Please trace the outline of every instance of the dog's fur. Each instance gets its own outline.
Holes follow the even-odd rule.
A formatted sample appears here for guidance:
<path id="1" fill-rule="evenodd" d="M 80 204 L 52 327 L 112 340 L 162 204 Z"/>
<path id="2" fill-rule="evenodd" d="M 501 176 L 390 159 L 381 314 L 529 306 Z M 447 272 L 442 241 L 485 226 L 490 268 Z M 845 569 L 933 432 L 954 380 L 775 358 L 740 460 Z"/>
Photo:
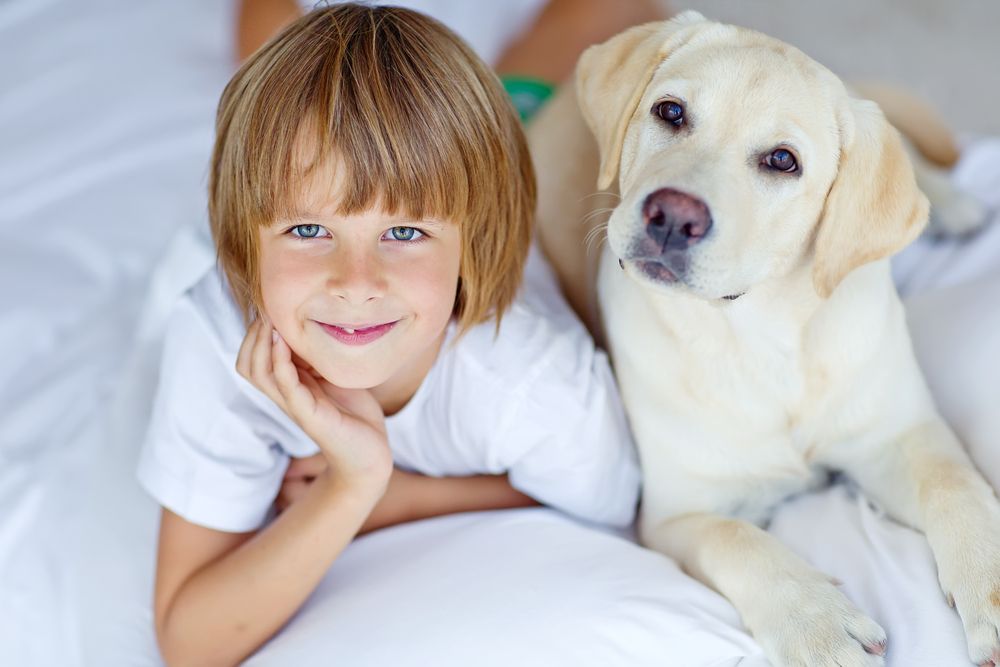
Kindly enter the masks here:
<path id="1" fill-rule="evenodd" d="M 904 312 L 891 280 L 887 259 L 915 238 L 926 224 L 928 207 L 898 135 L 874 103 L 853 99 L 834 75 L 790 46 L 752 31 L 707 21 L 691 11 L 672 20 L 635 27 L 583 53 L 574 86 L 566 86 L 528 129 L 540 186 L 539 237 L 571 302 L 593 330 L 605 334 L 645 471 L 640 531 L 642 542 L 676 559 L 688 572 L 729 598 L 775 665 L 883 665 L 885 634 L 826 578 L 759 528 L 779 501 L 823 482 L 831 469 L 846 472 L 894 517 L 925 532 L 937 560 L 941 586 L 962 617 L 973 662 L 1000 661 L 1000 506 L 951 431 L 938 415 L 911 351 Z M 666 186 L 707 204 L 713 225 L 706 235 L 680 250 L 650 244 L 642 207 L 650 194 Z M 600 218 L 581 224 L 603 202 L 611 213 L 598 269 L 588 256 L 586 236 L 603 232 Z M 784 175 L 761 163 L 777 147 L 793 147 L 801 171 Z M 677 129 L 650 112 L 664 98 L 684 103 L 684 123 Z"/>

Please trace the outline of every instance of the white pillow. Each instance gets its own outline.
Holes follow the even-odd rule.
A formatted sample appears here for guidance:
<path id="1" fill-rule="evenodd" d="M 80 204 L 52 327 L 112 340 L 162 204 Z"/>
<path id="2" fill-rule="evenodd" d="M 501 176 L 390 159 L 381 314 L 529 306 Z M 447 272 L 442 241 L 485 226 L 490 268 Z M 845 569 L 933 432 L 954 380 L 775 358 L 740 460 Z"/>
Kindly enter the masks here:
<path id="1" fill-rule="evenodd" d="M 341 664 L 356 667 L 396 665 L 445 667 L 542 666 L 607 667 L 611 665 L 709 667 L 765 667 L 760 650 L 743 630 L 734 609 L 724 599 L 681 573 L 673 562 L 622 537 L 577 522 L 552 510 L 536 508 L 448 516 L 387 529 L 356 540 L 344 553 L 292 623 L 245 664 L 250 667 Z"/>

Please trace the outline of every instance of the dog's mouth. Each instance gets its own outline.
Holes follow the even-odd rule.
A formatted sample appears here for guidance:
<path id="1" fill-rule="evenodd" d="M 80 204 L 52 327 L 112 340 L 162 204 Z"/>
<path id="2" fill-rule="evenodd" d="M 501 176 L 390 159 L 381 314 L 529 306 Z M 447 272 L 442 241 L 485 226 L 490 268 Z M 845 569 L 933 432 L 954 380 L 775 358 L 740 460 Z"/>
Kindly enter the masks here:
<path id="1" fill-rule="evenodd" d="M 626 271 L 626 263 L 633 269 L 634 273 L 657 284 L 669 285 L 681 282 L 681 276 L 684 272 L 685 267 L 683 262 L 678 262 L 676 257 L 672 267 L 660 259 L 640 256 L 634 257 L 619 258 L 619 266 Z"/>
<path id="2" fill-rule="evenodd" d="M 626 271 L 626 261 L 635 266 L 639 274 L 657 284 L 670 285 L 681 282 L 677 274 L 672 270 L 661 262 L 655 260 L 635 258 L 627 260 L 619 258 L 618 262 L 621 269 Z M 719 300 L 728 301 L 735 301 L 747 293 L 741 292 L 720 297 Z"/>
<path id="3" fill-rule="evenodd" d="M 659 283 L 669 284 L 678 282 L 679 278 L 672 270 L 660 262 L 647 260 L 638 260 L 635 265 L 643 275 L 652 280 Z"/>

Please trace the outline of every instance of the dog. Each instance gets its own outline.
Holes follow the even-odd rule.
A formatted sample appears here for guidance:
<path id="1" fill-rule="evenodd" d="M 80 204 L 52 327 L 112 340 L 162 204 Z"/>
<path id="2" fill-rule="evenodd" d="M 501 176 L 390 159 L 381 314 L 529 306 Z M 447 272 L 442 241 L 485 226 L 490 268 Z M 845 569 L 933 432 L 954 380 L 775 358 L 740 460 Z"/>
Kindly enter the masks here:
<path id="1" fill-rule="evenodd" d="M 572 86 L 564 86 L 527 129 L 539 182 L 538 237 L 572 305 L 592 330 L 606 339 L 642 462 L 644 487 L 638 529 L 642 543 L 676 560 L 688 573 L 728 597 L 775 667 L 884 665 L 885 631 L 848 600 L 833 582 L 760 528 L 780 501 L 825 483 L 831 470 L 845 473 L 895 519 L 924 532 L 935 555 L 942 590 L 962 618 L 973 663 L 1000 664 L 1000 503 L 938 413 L 911 350 L 904 311 L 891 279 L 888 258 L 922 233 L 929 211 L 901 139 L 874 102 L 853 98 L 837 76 L 789 45 L 747 29 L 712 22 L 691 11 L 671 20 L 636 26 L 583 53 Z M 588 257 L 587 242 L 607 233 L 597 263 Z"/>

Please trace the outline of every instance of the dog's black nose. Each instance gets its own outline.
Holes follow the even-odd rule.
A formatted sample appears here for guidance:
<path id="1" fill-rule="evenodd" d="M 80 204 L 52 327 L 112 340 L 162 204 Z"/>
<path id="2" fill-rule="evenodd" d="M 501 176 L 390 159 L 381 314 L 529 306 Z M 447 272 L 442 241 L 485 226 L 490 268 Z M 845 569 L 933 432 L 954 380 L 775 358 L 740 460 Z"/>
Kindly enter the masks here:
<path id="1" fill-rule="evenodd" d="M 707 205 L 700 199 L 671 188 L 661 188 L 648 195 L 642 208 L 647 234 L 663 253 L 669 249 L 684 250 L 704 238 L 712 226 L 712 219 Z"/>

